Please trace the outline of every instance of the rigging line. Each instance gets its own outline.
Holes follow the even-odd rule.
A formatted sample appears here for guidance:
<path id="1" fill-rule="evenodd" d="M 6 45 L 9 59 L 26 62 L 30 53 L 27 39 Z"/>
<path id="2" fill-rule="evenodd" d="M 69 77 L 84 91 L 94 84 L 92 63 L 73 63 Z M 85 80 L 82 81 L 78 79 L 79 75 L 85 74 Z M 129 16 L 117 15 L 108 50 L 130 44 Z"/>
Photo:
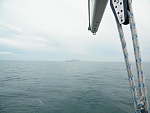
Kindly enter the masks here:
<path id="1" fill-rule="evenodd" d="M 88 11 L 89 21 L 89 25 L 88 30 L 91 30 L 90 25 L 90 0 L 88 0 Z"/>
<path id="2" fill-rule="evenodd" d="M 129 79 L 129 82 L 130 86 L 133 99 L 134 105 L 134 110 L 137 111 L 138 110 L 137 106 L 136 101 L 138 97 L 137 96 L 137 91 L 135 86 L 135 82 L 131 67 L 131 62 L 130 64 L 129 56 L 127 48 L 127 46 L 125 38 L 122 27 L 123 26 L 116 21 L 119 34 L 121 43 L 124 56 L 124 58 L 125 62 L 128 75 Z"/>
<path id="3" fill-rule="evenodd" d="M 142 66 L 142 63 L 140 51 L 139 44 L 138 40 L 136 27 L 133 13 L 132 7 L 131 3 L 132 4 L 130 0 L 129 1 L 129 8 L 130 12 L 128 12 L 129 17 L 129 21 L 131 30 L 132 37 L 134 50 L 135 55 L 136 65 L 138 75 L 138 79 L 139 87 L 140 96 L 137 96 L 137 91 L 136 89 L 134 77 L 132 73 L 131 64 L 129 60 L 129 55 L 127 49 L 127 45 L 125 40 L 124 33 L 122 27 L 123 26 L 116 21 L 117 25 L 120 38 L 121 43 L 124 56 L 126 67 L 129 79 L 130 86 L 132 95 L 133 97 L 134 107 L 135 113 L 149 113 L 149 106 L 147 96 L 147 92 L 145 82 Z"/>
<path id="4" fill-rule="evenodd" d="M 134 50 L 137 69 L 138 74 L 142 75 L 140 77 L 140 82 L 139 86 L 140 86 L 143 92 L 141 92 L 145 95 L 143 95 L 143 99 L 142 99 L 144 102 L 144 108 L 147 113 L 149 110 L 149 105 L 147 95 L 147 91 L 145 81 L 144 73 L 142 67 L 142 62 L 140 50 L 138 38 L 136 26 L 134 17 L 133 12 L 133 10 L 131 0 L 128 0 L 129 8 L 130 12 L 127 14 L 129 14 L 129 18 L 130 26 L 131 31 Z M 142 96 L 141 94 L 140 96 Z"/>

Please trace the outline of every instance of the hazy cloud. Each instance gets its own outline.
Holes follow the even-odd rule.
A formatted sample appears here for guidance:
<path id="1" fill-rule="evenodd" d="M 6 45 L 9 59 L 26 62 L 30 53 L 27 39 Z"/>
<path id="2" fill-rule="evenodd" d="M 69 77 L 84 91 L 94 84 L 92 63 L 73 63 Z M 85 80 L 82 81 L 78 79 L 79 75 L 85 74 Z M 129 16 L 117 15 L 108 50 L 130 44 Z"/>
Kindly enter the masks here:
<path id="1" fill-rule="evenodd" d="M 0 55 L 10 55 L 15 53 L 9 52 L 0 52 Z"/>
<path id="2" fill-rule="evenodd" d="M 7 59 L 24 59 L 49 60 L 59 60 L 74 59 L 87 60 L 110 61 L 123 61 L 123 57 L 120 42 L 116 25 L 115 19 L 108 3 L 106 10 L 104 15 L 98 32 L 96 36 L 93 36 L 87 29 L 88 25 L 87 0 L 77 0 L 75 1 L 67 0 L 8 0 L 0 0 L 0 16 L 1 14 L 0 23 L 0 51 L 8 51 L 19 54 L 20 56 L 11 57 L 7 57 Z M 148 0 L 140 1 L 142 0 L 133 1 L 134 11 L 136 19 L 139 36 L 139 40 L 141 45 L 143 59 L 146 61 L 149 61 L 150 53 L 149 55 L 150 46 L 149 44 L 150 40 L 149 36 L 150 36 L 149 30 L 150 28 L 149 24 L 150 16 L 146 13 L 142 13 L 150 10 L 149 6 L 150 4 Z M 125 35 L 128 43 L 129 52 L 132 60 L 134 59 L 130 31 L 129 26 L 124 26 Z M 0 56 L 1 60 L 5 58 Z"/>

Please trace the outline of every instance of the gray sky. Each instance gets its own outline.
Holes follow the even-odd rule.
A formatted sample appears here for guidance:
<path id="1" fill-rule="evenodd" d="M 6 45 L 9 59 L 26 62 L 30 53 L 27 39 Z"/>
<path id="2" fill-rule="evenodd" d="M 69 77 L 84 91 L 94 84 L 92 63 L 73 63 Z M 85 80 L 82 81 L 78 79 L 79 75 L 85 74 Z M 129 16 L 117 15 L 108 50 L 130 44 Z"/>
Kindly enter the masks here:
<path id="1" fill-rule="evenodd" d="M 87 61 L 101 61 L 105 62 L 110 61 L 124 61 L 121 47 L 117 29 L 114 16 L 110 8 L 109 1 L 108 3 L 98 32 L 96 36 L 94 36 L 87 30 L 88 26 L 87 0 L 0 0 L 0 60 L 43 60 L 56 61 L 72 59 L 77 59 Z M 133 0 L 133 5 L 134 11 L 138 32 L 141 49 L 143 61 L 149 61 L 150 55 L 150 27 L 149 23 L 150 17 L 149 10 L 150 12 L 150 0 Z M 124 30 L 125 34 L 128 44 L 128 48 L 132 62 L 134 60 L 132 43 L 129 26 L 124 26 Z"/>

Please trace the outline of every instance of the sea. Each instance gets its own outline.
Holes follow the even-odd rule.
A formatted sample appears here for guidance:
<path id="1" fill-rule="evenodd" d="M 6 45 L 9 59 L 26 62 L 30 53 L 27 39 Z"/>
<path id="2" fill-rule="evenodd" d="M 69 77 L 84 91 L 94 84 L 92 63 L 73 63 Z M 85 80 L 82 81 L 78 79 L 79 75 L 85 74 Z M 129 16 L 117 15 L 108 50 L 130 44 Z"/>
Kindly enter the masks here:
<path id="1" fill-rule="evenodd" d="M 109 62 L 75 61 L 71 62 L 59 61 L 0 61 L 0 113 L 134 113 L 134 109 L 133 104 L 131 92 L 129 87 L 129 83 L 126 70 L 125 63 L 123 62 Z M 143 66 L 147 87 L 149 101 L 150 99 L 150 63 L 144 61 Z M 135 81 L 137 77 L 136 72 L 135 65 L 136 64 L 132 63 L 133 68 L 133 72 L 135 76 Z"/>

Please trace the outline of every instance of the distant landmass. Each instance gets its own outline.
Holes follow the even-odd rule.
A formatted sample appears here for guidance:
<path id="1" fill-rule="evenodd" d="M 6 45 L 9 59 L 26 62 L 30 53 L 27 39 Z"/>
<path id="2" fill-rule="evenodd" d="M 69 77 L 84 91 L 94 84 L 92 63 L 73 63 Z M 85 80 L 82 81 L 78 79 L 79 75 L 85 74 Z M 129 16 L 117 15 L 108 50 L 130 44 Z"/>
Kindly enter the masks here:
<path id="1" fill-rule="evenodd" d="M 67 60 L 64 62 L 79 62 L 81 60 L 73 59 L 71 60 Z"/>

